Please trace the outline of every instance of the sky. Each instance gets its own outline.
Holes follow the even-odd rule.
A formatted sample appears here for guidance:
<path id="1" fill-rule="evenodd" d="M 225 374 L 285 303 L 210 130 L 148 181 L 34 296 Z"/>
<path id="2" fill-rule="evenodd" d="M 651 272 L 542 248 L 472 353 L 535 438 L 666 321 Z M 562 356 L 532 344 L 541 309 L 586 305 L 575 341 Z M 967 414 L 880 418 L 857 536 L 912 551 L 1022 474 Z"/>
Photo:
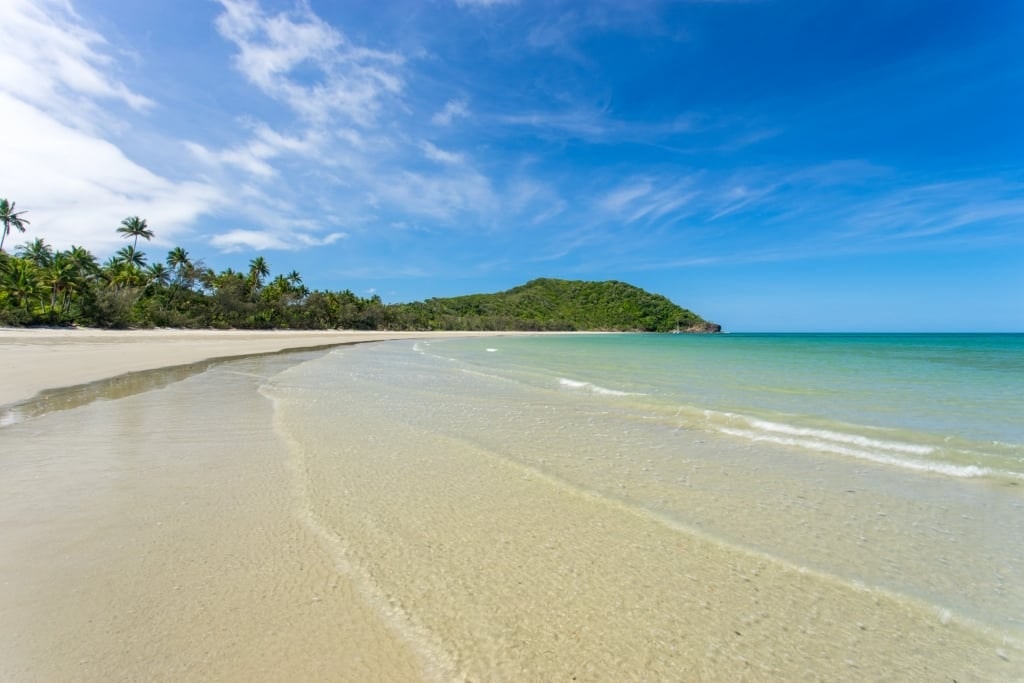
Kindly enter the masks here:
<path id="1" fill-rule="evenodd" d="M 1024 3 L 1017 0 L 769 0 L 564 2 L 549 0 L 0 0 L 0 121 L 3 138 L 0 190 L 31 222 L 25 235 L 12 234 L 5 248 L 39 236 L 58 248 L 81 244 L 103 259 L 125 244 L 115 230 L 125 216 L 143 216 L 156 237 L 142 247 L 152 262 L 179 245 L 210 267 L 243 269 L 262 254 L 275 274 L 298 269 L 310 288 L 352 291 L 392 302 L 504 290 L 537 277 L 624 281 L 664 295 L 731 331 L 1024 331 Z"/>

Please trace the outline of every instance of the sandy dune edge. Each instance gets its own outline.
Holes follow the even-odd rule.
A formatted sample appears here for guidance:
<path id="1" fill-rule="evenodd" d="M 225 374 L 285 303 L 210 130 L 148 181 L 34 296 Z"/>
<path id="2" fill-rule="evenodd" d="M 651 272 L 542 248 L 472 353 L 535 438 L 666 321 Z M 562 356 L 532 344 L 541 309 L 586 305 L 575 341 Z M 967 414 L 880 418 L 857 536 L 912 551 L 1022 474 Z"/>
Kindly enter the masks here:
<path id="1" fill-rule="evenodd" d="M 507 334 L 479 332 L 384 332 L 334 331 L 148 330 L 113 331 L 90 329 L 34 329 L 0 328 L 0 356 L 4 364 L 4 380 L 0 385 L 0 406 L 27 400 L 45 390 L 79 385 L 128 373 L 189 364 L 212 359 L 275 352 L 282 350 L 399 339 Z"/>

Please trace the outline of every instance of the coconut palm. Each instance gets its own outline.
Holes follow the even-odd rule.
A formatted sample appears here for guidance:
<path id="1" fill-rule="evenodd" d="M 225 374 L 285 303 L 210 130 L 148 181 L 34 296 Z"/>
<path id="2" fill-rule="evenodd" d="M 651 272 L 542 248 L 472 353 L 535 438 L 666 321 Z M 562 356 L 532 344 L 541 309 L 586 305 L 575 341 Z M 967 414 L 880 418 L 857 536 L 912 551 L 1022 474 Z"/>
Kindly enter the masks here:
<path id="1" fill-rule="evenodd" d="M 17 302 L 27 313 L 32 299 L 39 297 L 43 291 L 40 285 L 38 268 L 32 261 L 19 258 L 4 259 L 2 272 L 4 288 L 13 301 Z"/>
<path id="2" fill-rule="evenodd" d="M 47 267 L 53 262 L 54 254 L 51 246 L 45 243 L 42 238 L 37 238 L 19 246 L 17 253 L 19 256 L 32 262 L 38 267 L 43 268 Z"/>
<path id="3" fill-rule="evenodd" d="M 68 257 L 83 278 L 88 278 L 97 274 L 99 270 L 98 262 L 91 252 L 82 246 L 72 245 L 69 251 L 66 252 Z"/>
<path id="4" fill-rule="evenodd" d="M 99 270 L 95 257 L 83 247 L 73 246 L 68 251 L 58 252 L 55 256 L 52 270 L 64 271 L 61 289 L 63 296 L 60 311 L 62 317 L 68 314 L 73 300 L 76 295 L 86 289 L 90 280 L 98 274 Z"/>
<path id="5" fill-rule="evenodd" d="M 269 275 L 270 271 L 269 266 L 263 256 L 257 256 L 249 262 L 249 278 L 254 287 L 258 289 L 262 284 L 263 279 Z"/>
<path id="6" fill-rule="evenodd" d="M 176 294 L 178 289 L 187 283 L 189 290 L 193 286 L 195 275 L 195 268 L 187 251 L 183 248 L 179 246 L 169 251 L 165 261 L 168 267 L 170 267 L 174 274 L 174 281 L 169 298 L 169 302 L 173 300 Z"/>
<path id="7" fill-rule="evenodd" d="M 139 236 L 148 241 L 154 236 L 154 232 L 148 228 L 147 223 L 145 219 L 141 219 L 137 216 L 131 216 L 122 220 L 120 227 L 117 228 L 117 232 L 122 234 L 125 239 L 134 238 L 133 249 L 137 249 L 137 243 Z"/>
<path id="8" fill-rule="evenodd" d="M 2 251 L 3 243 L 12 226 L 20 232 L 25 232 L 25 226 L 31 222 L 23 218 L 24 210 L 19 212 L 15 211 L 15 202 L 10 202 L 5 198 L 0 200 L 0 221 L 3 225 L 3 231 L 0 235 L 0 251 Z"/>
<path id="9" fill-rule="evenodd" d="M 148 281 L 150 284 L 164 285 L 168 284 L 170 277 L 170 272 L 162 263 L 156 262 L 146 267 L 145 274 Z"/>
<path id="10" fill-rule="evenodd" d="M 171 250 L 166 257 L 166 264 L 175 271 L 179 272 L 192 266 L 189 254 L 185 249 L 179 246 Z"/>
<path id="11" fill-rule="evenodd" d="M 116 252 L 114 259 L 117 263 L 123 264 L 129 266 L 133 266 L 141 269 L 146 265 L 145 252 L 137 251 L 134 246 L 126 246 Z"/>
<path id="12" fill-rule="evenodd" d="M 58 301 L 61 301 L 61 311 L 64 311 L 69 302 L 70 296 L 69 290 L 73 287 L 73 282 L 75 278 L 75 267 L 73 263 L 64 251 L 55 256 L 52 261 L 39 271 L 39 283 L 44 287 L 49 289 L 50 295 L 50 308 L 51 314 L 57 310 Z"/>

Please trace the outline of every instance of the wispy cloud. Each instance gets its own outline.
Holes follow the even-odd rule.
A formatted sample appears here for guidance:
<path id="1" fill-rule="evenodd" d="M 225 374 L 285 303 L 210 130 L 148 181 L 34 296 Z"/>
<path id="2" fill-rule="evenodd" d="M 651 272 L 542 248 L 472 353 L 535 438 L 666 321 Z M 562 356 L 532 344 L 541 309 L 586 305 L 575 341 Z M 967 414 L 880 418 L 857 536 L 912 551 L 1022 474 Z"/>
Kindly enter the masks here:
<path id="1" fill-rule="evenodd" d="M 212 165 L 225 165 L 232 166 L 263 179 L 268 179 L 277 175 L 277 171 L 269 162 L 274 159 L 287 154 L 302 156 L 315 156 L 325 141 L 325 135 L 309 129 L 302 137 L 282 135 L 263 123 L 255 125 L 252 138 L 248 142 L 233 148 L 217 151 L 211 150 L 196 142 L 189 141 L 185 143 L 188 150 L 201 162 Z"/>
<path id="2" fill-rule="evenodd" d="M 119 107 L 140 113 L 156 107 L 152 99 L 132 89 L 114 75 L 121 67 L 109 42 L 87 25 L 63 2 L 11 0 L 0 4 L 0 23 L 10 32 L 0 56 L 0 108 L 3 113 L 4 157 L 18 161 L 1 166 L 3 192 L 31 212 L 31 232 L 40 235 L 59 248 L 81 243 L 101 253 L 120 247 L 115 228 L 126 215 L 145 215 L 164 245 L 187 234 L 196 218 L 222 207 L 227 197 L 217 186 L 200 180 L 174 180 L 152 171 L 131 158 L 110 139 L 122 114 L 110 109 Z"/>
<path id="3" fill-rule="evenodd" d="M 465 118 L 469 116 L 468 104 L 465 100 L 457 99 L 446 102 L 443 108 L 437 112 L 432 116 L 431 121 L 434 125 L 443 126 L 450 126 L 457 118 Z"/>
<path id="4" fill-rule="evenodd" d="M 475 218 L 472 224 L 462 226 L 468 228 L 479 227 L 481 219 L 492 215 L 499 204 L 499 199 L 494 191 L 490 180 L 485 176 L 469 168 L 465 168 L 451 174 L 427 174 L 403 170 L 387 178 L 380 178 L 374 185 L 374 197 L 393 206 L 400 206 L 407 214 L 430 217 L 442 221 L 449 221 L 459 214 L 466 214 Z"/>
<path id="5" fill-rule="evenodd" d="M 111 74 L 117 64 L 112 54 L 112 47 L 103 36 L 82 23 L 67 3 L 56 0 L 7 0 L 0 4 L 0 25 L 4 26 L 4 48 L 0 53 L 0 88 L 54 117 L 82 128 L 91 128 L 96 122 L 93 118 L 100 113 L 95 102 L 104 100 L 122 103 L 137 111 L 145 111 L 155 105 L 151 99 L 134 91 Z"/>
<path id="6" fill-rule="evenodd" d="M 244 250 L 295 250 L 308 247 L 321 246 L 332 244 L 346 237 L 345 233 L 335 232 L 319 237 L 302 232 L 271 230 L 234 229 L 214 236 L 209 241 L 215 246 L 226 252 L 236 252 Z"/>
<path id="7" fill-rule="evenodd" d="M 973 179 L 964 181 L 932 183 L 901 188 L 849 204 L 843 226 L 848 228 L 839 235 L 845 239 L 893 242 L 921 242 L 949 236 L 970 228 L 974 238 L 989 239 L 993 230 L 1008 237 L 1013 230 L 1020 242 L 1024 240 L 1024 184 L 991 179 Z"/>
<path id="8" fill-rule="evenodd" d="M 313 122 L 322 123 L 339 113 L 357 125 L 371 125 L 383 99 L 401 93 L 404 83 L 400 70 L 405 58 L 396 53 L 377 50 L 352 44 L 340 31 L 323 21 L 304 5 L 291 12 L 267 14 L 256 0 L 219 0 L 225 11 L 215 20 L 219 33 L 238 48 L 235 65 L 245 78 L 271 97 L 285 104 Z M 303 78 L 297 74 L 301 67 Z"/>
<path id="9" fill-rule="evenodd" d="M 425 157 L 433 161 L 444 164 L 460 165 L 465 161 L 463 155 L 440 149 L 436 146 L 428 141 L 422 141 L 420 145 Z"/>
<path id="10" fill-rule="evenodd" d="M 187 233 L 195 218 L 222 205 L 227 199 L 217 187 L 203 182 L 169 180 L 128 159 L 119 148 L 105 140 L 63 124 L 30 105 L 0 92 L 0 108 L 4 113 L 5 155 L 18 160 L 17 167 L 6 165 L 3 174 L 3 191 L 31 212 L 31 230 L 61 248 L 73 243 L 84 244 L 98 250 L 112 250 L 120 244 L 114 229 L 126 215 L 146 215 L 160 242 L 165 244 Z"/>

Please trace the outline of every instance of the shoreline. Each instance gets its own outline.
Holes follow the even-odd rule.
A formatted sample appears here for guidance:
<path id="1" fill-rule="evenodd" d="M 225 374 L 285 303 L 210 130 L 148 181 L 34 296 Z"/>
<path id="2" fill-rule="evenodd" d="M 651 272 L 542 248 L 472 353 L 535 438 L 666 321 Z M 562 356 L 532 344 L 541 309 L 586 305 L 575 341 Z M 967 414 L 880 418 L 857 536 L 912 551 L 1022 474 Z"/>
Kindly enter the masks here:
<path id="1" fill-rule="evenodd" d="M 143 372 L 257 355 L 399 339 L 444 338 L 475 336 L 498 336 L 533 333 L 505 332 L 403 332 L 336 330 L 327 331 L 315 330 L 190 330 L 165 328 L 148 330 L 104 330 L 93 328 L 0 328 L 0 356 L 4 361 L 5 382 L 0 387 L 0 408 L 8 408 L 40 397 L 45 392 L 72 388 Z"/>

